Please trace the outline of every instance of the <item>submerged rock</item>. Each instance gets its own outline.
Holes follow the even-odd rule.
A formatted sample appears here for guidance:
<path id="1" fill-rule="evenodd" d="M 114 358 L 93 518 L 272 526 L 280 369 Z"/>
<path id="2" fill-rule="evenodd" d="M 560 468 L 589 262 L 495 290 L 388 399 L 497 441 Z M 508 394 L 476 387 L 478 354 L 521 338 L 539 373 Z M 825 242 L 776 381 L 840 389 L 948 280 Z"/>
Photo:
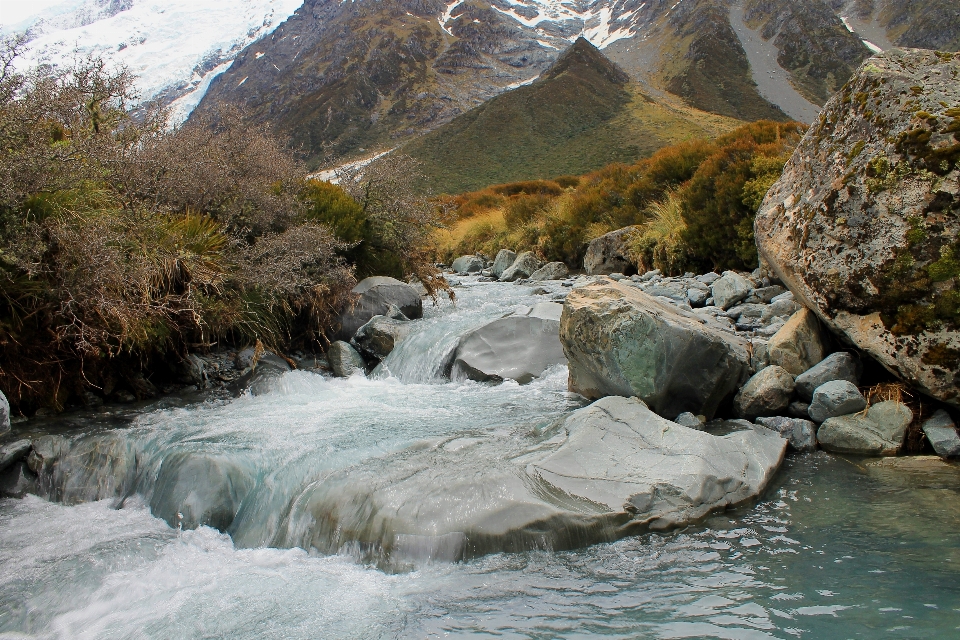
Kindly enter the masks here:
<path id="1" fill-rule="evenodd" d="M 805 306 L 813 310 L 829 328 L 877 360 L 892 373 L 941 400 L 960 408 L 960 269 L 956 268 L 960 251 L 960 164 L 958 56 L 939 52 L 893 48 L 869 59 L 827 105 L 801 141 L 777 182 L 769 189 L 755 220 L 755 235 L 762 258 Z"/>
<path id="2" fill-rule="evenodd" d="M 878 455 L 889 456 L 896 455 L 903 444 L 906 430 L 913 418 L 912 412 L 906 405 L 893 401 L 887 401 L 871 406 L 865 415 L 861 413 L 830 418 L 821 425 L 816 435 L 822 448 L 832 452 L 862 455 Z"/>
<path id="3" fill-rule="evenodd" d="M 957 432 L 955 424 L 947 412 L 941 409 L 935 412 L 931 418 L 925 421 L 922 426 L 924 433 L 937 455 L 946 458 L 960 457 L 960 437 Z"/>
<path id="4" fill-rule="evenodd" d="M 162 462 L 150 502 L 151 511 L 156 516 L 163 519 L 173 528 L 193 529 L 199 526 L 209 526 L 225 532 L 234 519 L 243 499 L 254 486 L 253 472 L 236 459 L 207 454 L 191 453 L 178 453 L 167 456 Z"/>
<path id="5" fill-rule="evenodd" d="M 341 340 L 348 341 L 353 338 L 359 328 L 365 324 L 375 315 L 389 315 L 391 305 L 397 307 L 408 319 L 417 319 L 422 317 L 422 301 L 420 293 L 415 287 L 390 277 L 377 276 L 364 279 L 351 291 L 359 297 L 340 316 L 341 327 L 335 336 Z"/>
<path id="6" fill-rule="evenodd" d="M 596 398 L 608 395 L 637 396 L 659 414 L 671 418 L 687 411 L 711 418 L 722 401 L 731 396 L 749 376 L 750 362 L 746 340 L 716 327 L 692 313 L 686 313 L 629 285 L 603 280 L 573 289 L 565 301 L 559 335 L 569 364 L 571 389 L 589 398 Z"/>
<path id="7" fill-rule="evenodd" d="M 480 381 L 512 379 L 524 384 L 539 376 L 549 367 L 565 362 L 564 352 L 559 337 L 559 322 L 562 306 L 556 303 L 548 302 L 538 304 L 524 313 L 495 320 L 465 335 L 460 341 L 454 355 L 451 377 L 455 379 L 470 379 Z"/>
<path id="8" fill-rule="evenodd" d="M 330 367 L 336 377 L 349 377 L 358 372 L 363 373 L 365 370 L 365 363 L 363 359 L 351 345 L 342 341 L 336 341 L 328 347 L 327 356 Z"/>
<path id="9" fill-rule="evenodd" d="M 784 417 L 760 417 L 755 421 L 760 425 L 777 432 L 788 441 L 790 448 L 802 452 L 816 451 L 817 445 L 817 425 L 810 420 Z"/>
<path id="10" fill-rule="evenodd" d="M 497 254 L 497 255 L 490 270 L 493 278 L 499 279 L 505 270 L 513 264 L 516 259 L 517 255 L 515 252 L 508 249 L 501 249 Z"/>
<path id="11" fill-rule="evenodd" d="M 532 252 L 528 251 L 520 254 L 516 259 L 511 266 L 506 269 L 500 276 L 499 280 L 505 282 L 512 282 L 516 280 L 530 278 L 530 276 L 540 268 L 541 264 L 540 260 Z"/>
<path id="12" fill-rule="evenodd" d="M 720 437 L 684 427 L 658 417 L 637 400 L 616 397 L 603 399 L 566 417 L 560 424 L 544 433 L 532 433 L 527 427 L 505 438 L 502 434 L 452 438 L 430 446 L 411 449 L 331 475 L 307 488 L 294 502 L 282 543 L 328 553 L 358 547 L 372 558 L 386 563 L 428 559 L 456 561 L 489 553 L 571 549 L 647 531 L 684 526 L 710 513 L 759 496 L 781 463 L 787 442 L 774 433 L 751 429 Z"/>
<path id="13" fill-rule="evenodd" d="M 584 259 L 584 269 L 588 275 L 607 275 L 616 273 L 625 274 L 636 273 L 635 268 L 629 257 L 628 245 L 629 239 L 637 227 L 626 227 L 606 234 L 590 241 Z"/>

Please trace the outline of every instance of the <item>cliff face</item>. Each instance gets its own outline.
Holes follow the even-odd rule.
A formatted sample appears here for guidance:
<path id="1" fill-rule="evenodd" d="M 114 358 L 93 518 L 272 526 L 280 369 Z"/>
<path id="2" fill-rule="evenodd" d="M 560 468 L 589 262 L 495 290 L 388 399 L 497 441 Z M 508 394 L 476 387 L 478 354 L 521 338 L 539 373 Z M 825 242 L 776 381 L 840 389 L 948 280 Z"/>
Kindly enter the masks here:
<path id="1" fill-rule="evenodd" d="M 795 294 L 839 334 L 880 361 L 885 367 L 935 397 L 960 407 L 960 55 L 919 50 L 892 50 L 867 61 L 844 89 L 829 102 L 788 163 L 779 181 L 769 190 L 756 220 L 755 229 L 759 251 Z"/>

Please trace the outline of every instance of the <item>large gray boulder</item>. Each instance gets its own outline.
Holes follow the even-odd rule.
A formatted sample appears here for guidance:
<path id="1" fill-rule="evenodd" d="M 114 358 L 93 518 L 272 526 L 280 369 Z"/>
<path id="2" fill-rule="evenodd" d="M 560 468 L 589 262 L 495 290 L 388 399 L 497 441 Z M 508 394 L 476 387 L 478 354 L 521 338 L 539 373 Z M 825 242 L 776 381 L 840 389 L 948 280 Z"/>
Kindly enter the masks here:
<path id="1" fill-rule="evenodd" d="M 859 359 L 846 352 L 837 352 L 827 357 L 803 373 L 796 377 L 796 387 L 797 395 L 802 399 L 809 402 L 812 398 L 815 389 L 826 383 L 837 380 L 845 380 L 855 385 L 859 384 L 862 367 Z"/>
<path id="2" fill-rule="evenodd" d="M 931 418 L 923 422 L 922 428 L 926 437 L 937 454 L 944 458 L 953 458 L 960 457 L 960 440 L 954 422 L 947 412 L 941 409 L 936 411 Z"/>
<path id="3" fill-rule="evenodd" d="M 834 332 L 874 358 L 894 374 L 936 398 L 960 408 L 960 315 L 956 309 L 960 286 L 957 239 L 960 235 L 960 138 L 956 137 L 959 124 L 960 82 L 956 81 L 957 57 L 930 51 L 893 48 L 869 59 L 824 108 L 787 163 L 779 180 L 770 188 L 755 219 L 755 235 L 760 254 L 781 281 Z"/>
<path id="4" fill-rule="evenodd" d="M 348 341 L 353 338 L 359 328 L 365 324 L 375 315 L 389 315 L 391 305 L 395 306 L 409 319 L 422 318 L 422 300 L 419 292 L 415 287 L 390 277 L 376 276 L 363 279 L 352 291 L 358 297 L 342 313 L 339 319 L 340 329 L 336 335 L 337 339 Z"/>
<path id="5" fill-rule="evenodd" d="M 11 430 L 10 411 L 10 405 L 4 393 L 0 390 L 0 433 Z"/>
<path id="6" fill-rule="evenodd" d="M 808 452 L 815 451 L 817 447 L 817 425 L 809 420 L 777 416 L 772 417 L 760 417 L 756 419 L 757 424 L 777 432 L 786 439 L 791 449 L 802 452 Z"/>
<path id="7" fill-rule="evenodd" d="M 548 263 L 531 274 L 529 279 L 533 281 L 560 280 L 566 278 L 569 274 L 569 270 L 565 263 L 561 262 L 552 262 Z"/>
<path id="8" fill-rule="evenodd" d="M 498 280 L 505 270 L 513 264 L 516 259 L 517 255 L 514 251 L 507 249 L 501 249 L 497 254 L 495 259 L 491 268 L 492 276 Z"/>
<path id="9" fill-rule="evenodd" d="M 173 528 L 193 529 L 203 524 L 225 532 L 233 521 L 243 499 L 254 486 L 254 478 L 252 470 L 233 457 L 194 453 L 176 453 L 168 456 L 162 461 L 150 501 L 152 514 L 163 519 Z"/>
<path id="10" fill-rule="evenodd" d="M 410 333 L 412 328 L 411 323 L 392 319 L 379 315 L 374 317 L 357 331 L 353 341 L 359 351 L 375 359 L 382 360 L 391 353 L 397 344 Z"/>
<path id="11" fill-rule="evenodd" d="M 821 361 L 827 354 L 827 349 L 820 331 L 816 316 L 804 307 L 793 314 L 790 318 L 770 339 L 768 343 L 769 364 L 779 365 L 795 376 L 802 374 Z"/>
<path id="12" fill-rule="evenodd" d="M 726 271 L 723 275 L 710 286 L 715 306 L 726 310 L 747 298 L 754 286 L 751 282 L 742 276 L 732 271 Z"/>
<path id="13" fill-rule="evenodd" d="M 15 463 L 26 459 L 32 447 L 31 441 L 27 439 L 23 439 L 12 442 L 0 447 L 0 472 L 2 472 Z"/>
<path id="14" fill-rule="evenodd" d="M 336 341 L 329 346 L 327 353 L 328 362 L 333 372 L 336 377 L 349 377 L 358 372 L 363 373 L 365 370 L 365 362 L 358 352 L 348 343 L 341 341 Z"/>
<path id="15" fill-rule="evenodd" d="M 508 435 L 484 434 L 449 438 L 331 474 L 306 489 L 295 501 L 281 544 L 332 553 L 344 548 L 370 549 L 372 557 L 388 563 L 430 559 L 454 561 L 496 552 L 520 552 L 533 549 L 566 550 L 652 530 L 664 530 L 693 523 L 710 513 L 758 497 L 767 486 L 782 460 L 787 442 L 768 430 L 748 430 L 720 437 L 674 424 L 655 415 L 636 399 L 605 398 L 568 416 L 562 424 L 544 432 L 525 426 Z"/>
<path id="16" fill-rule="evenodd" d="M 587 275 L 607 275 L 615 273 L 628 274 L 635 273 L 636 269 L 630 257 L 628 246 L 636 227 L 631 226 L 610 232 L 590 241 L 584 259 L 584 269 Z"/>
<path id="17" fill-rule="evenodd" d="M 539 269 L 542 264 L 533 252 L 528 251 L 520 254 L 513 263 L 513 264 L 504 271 L 499 278 L 500 281 L 507 282 L 512 282 L 516 280 L 530 278 L 531 275 Z"/>
<path id="18" fill-rule="evenodd" d="M 483 270 L 485 265 L 483 259 L 474 255 L 465 255 L 454 260 L 451 267 L 453 271 L 459 274 L 465 274 L 478 273 Z"/>
<path id="19" fill-rule="evenodd" d="M 604 278 L 594 283 L 574 288 L 565 300 L 559 335 L 569 364 L 571 390 L 590 398 L 614 395 L 639 397 L 660 415 L 671 418 L 685 412 L 712 417 L 720 403 L 731 396 L 749 376 L 750 360 L 746 340 L 715 326 L 706 320 L 646 294 L 635 287 Z"/>
<path id="20" fill-rule="evenodd" d="M 759 416 L 771 416 L 777 414 L 789 406 L 795 385 L 793 376 L 783 368 L 774 365 L 764 368 L 750 378 L 734 399 L 735 410 L 739 416 L 747 418 L 755 418 Z"/>
<path id="21" fill-rule="evenodd" d="M 549 367 L 565 362 L 564 351 L 559 339 L 559 320 L 562 307 L 556 303 L 539 303 L 525 313 L 513 315 L 495 320 L 463 336 L 455 350 L 451 375 L 452 379 L 470 379 L 480 381 L 511 379 L 524 384 L 539 376 Z"/>
<path id="22" fill-rule="evenodd" d="M 812 401 L 808 411 L 810 418 L 819 424 L 830 418 L 852 414 L 863 410 L 867 405 L 866 400 L 854 384 L 845 380 L 835 380 L 821 385 L 814 391 Z"/>
<path id="23" fill-rule="evenodd" d="M 865 415 L 860 413 L 829 418 L 819 427 L 817 438 L 822 448 L 830 452 L 864 455 L 878 455 L 885 456 L 896 455 L 902 446 L 907 428 L 913 419 L 913 413 L 907 406 L 895 401 L 886 401 L 871 406 Z"/>

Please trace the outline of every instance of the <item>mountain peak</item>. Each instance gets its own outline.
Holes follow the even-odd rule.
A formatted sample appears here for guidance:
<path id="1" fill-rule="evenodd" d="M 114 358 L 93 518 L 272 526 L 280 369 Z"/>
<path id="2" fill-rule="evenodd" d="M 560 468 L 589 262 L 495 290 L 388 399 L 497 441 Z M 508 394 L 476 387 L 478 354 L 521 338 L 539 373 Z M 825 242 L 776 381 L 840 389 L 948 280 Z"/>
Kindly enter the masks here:
<path id="1" fill-rule="evenodd" d="M 608 58 L 596 47 L 585 38 L 581 36 L 559 56 L 557 60 L 541 75 L 541 79 L 553 79 L 564 73 L 568 73 L 580 76 L 585 75 L 598 75 L 615 84 L 624 85 L 630 81 L 629 75 Z"/>

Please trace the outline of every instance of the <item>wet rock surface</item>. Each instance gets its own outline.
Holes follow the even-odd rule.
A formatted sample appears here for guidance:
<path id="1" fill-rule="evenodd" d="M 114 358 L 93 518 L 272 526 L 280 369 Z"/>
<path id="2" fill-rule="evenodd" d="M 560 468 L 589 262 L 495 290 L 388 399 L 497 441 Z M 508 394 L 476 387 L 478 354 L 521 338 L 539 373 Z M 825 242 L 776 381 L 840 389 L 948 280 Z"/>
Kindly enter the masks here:
<path id="1" fill-rule="evenodd" d="M 327 357 L 331 368 L 335 376 L 340 377 L 349 377 L 358 372 L 363 372 L 365 368 L 365 362 L 358 352 L 348 343 L 342 341 L 338 341 L 331 344 L 327 352 Z"/>
<path id="2" fill-rule="evenodd" d="M 817 438 L 822 448 L 830 452 L 864 455 L 876 455 L 889 456 L 896 455 L 902 447 L 907 427 L 913 419 L 912 411 L 906 405 L 893 401 L 885 401 L 870 407 L 866 414 L 859 413 L 829 418 L 820 427 L 817 433 Z"/>
<path id="3" fill-rule="evenodd" d="M 413 286 L 390 277 L 377 276 L 364 279 L 351 291 L 358 296 L 355 302 L 342 313 L 339 320 L 341 327 L 337 335 L 339 339 L 347 341 L 353 337 L 359 328 L 365 324 L 375 315 L 387 315 L 392 305 L 397 308 L 410 320 L 421 318 L 423 314 L 420 292 Z"/>
<path id="4" fill-rule="evenodd" d="M 718 437 L 664 420 L 634 399 L 605 398 L 568 416 L 559 425 L 542 433 L 448 439 L 425 448 L 406 451 L 330 477 L 311 486 L 297 500 L 283 544 L 332 552 L 350 540 L 381 555 L 421 559 L 459 560 L 494 552 L 547 548 L 555 550 L 570 549 L 645 531 L 670 529 L 696 521 L 712 511 L 749 500 L 763 491 L 782 460 L 787 442 L 775 434 L 752 429 Z"/>

